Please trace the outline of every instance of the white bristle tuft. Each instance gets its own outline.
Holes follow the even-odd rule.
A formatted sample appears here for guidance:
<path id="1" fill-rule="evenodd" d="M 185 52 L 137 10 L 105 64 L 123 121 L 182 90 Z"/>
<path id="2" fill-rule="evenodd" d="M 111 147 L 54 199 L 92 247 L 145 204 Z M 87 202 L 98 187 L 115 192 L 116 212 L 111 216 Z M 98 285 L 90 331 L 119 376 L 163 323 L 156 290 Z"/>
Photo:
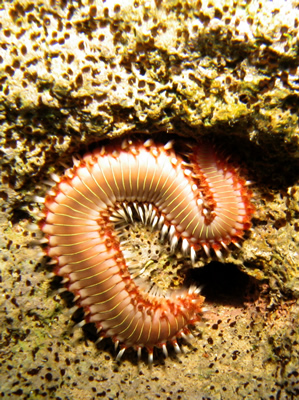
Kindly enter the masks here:
<path id="1" fill-rule="evenodd" d="M 201 292 L 202 288 L 200 287 L 198 287 L 194 289 L 194 293 L 197 294 L 199 294 Z"/>
<path id="2" fill-rule="evenodd" d="M 184 238 L 182 241 L 182 250 L 184 254 L 186 254 L 189 248 L 189 244 L 188 240 Z"/>
<path id="3" fill-rule="evenodd" d="M 153 353 L 151 350 L 148 354 L 148 362 L 150 366 L 152 365 L 153 361 Z"/>
<path id="4" fill-rule="evenodd" d="M 168 356 L 168 352 L 166 344 L 162 344 L 162 350 L 165 357 L 166 359 Z"/>
<path id="5" fill-rule="evenodd" d="M 54 181 L 46 180 L 41 181 L 43 182 L 43 184 L 48 186 L 53 187 L 54 183 L 52 182 Z"/>
<path id="6" fill-rule="evenodd" d="M 182 331 L 180 334 L 183 339 L 187 342 L 189 343 L 190 341 L 189 334 L 188 336 Z"/>
<path id="7" fill-rule="evenodd" d="M 164 145 L 164 149 L 167 150 L 169 150 L 173 148 L 174 141 L 172 140 L 170 141 L 169 141 Z"/>
<path id="8" fill-rule="evenodd" d="M 145 224 L 144 215 L 144 211 L 141 206 L 138 206 L 138 214 L 140 218 L 142 223 Z"/>
<path id="9" fill-rule="evenodd" d="M 222 252 L 219 250 L 214 250 L 216 255 L 217 255 L 217 256 L 222 262 L 224 260 Z"/>
<path id="10" fill-rule="evenodd" d="M 116 357 L 116 361 L 120 361 L 120 360 L 124 353 L 126 349 L 127 348 L 122 348 L 118 353 Z"/>
<path id="11" fill-rule="evenodd" d="M 138 360 L 142 359 L 141 358 L 142 348 L 140 346 L 137 348 L 137 352 Z"/>
<path id="12" fill-rule="evenodd" d="M 169 238 L 171 241 L 176 231 L 175 226 L 173 225 L 171 225 L 169 229 Z"/>
<path id="13" fill-rule="evenodd" d="M 75 306 L 74 306 L 67 310 L 66 314 L 69 316 L 74 314 L 79 308 L 76 304 Z"/>
<path id="14" fill-rule="evenodd" d="M 165 218 L 164 217 L 162 214 L 158 222 L 158 229 L 161 230 L 164 223 Z"/>
<path id="15" fill-rule="evenodd" d="M 175 235 L 174 235 L 171 240 L 170 246 L 171 250 L 171 252 L 174 252 L 178 243 L 178 237 Z"/>
<path id="16" fill-rule="evenodd" d="M 44 219 L 46 215 L 44 214 L 46 213 L 41 212 L 37 212 L 36 215 L 38 218 L 43 219 Z"/>
<path id="17" fill-rule="evenodd" d="M 226 244 L 222 241 L 220 242 L 223 247 L 227 252 L 228 250 L 228 248 Z"/>
<path id="18" fill-rule="evenodd" d="M 38 240 L 39 245 L 40 244 L 44 244 L 49 242 L 49 240 L 45 237 L 43 238 Z"/>
<path id="19" fill-rule="evenodd" d="M 95 342 L 95 344 L 97 344 L 101 342 L 104 338 L 104 336 L 100 336 Z"/>
<path id="20" fill-rule="evenodd" d="M 149 139 L 145 141 L 144 144 L 145 147 L 149 147 L 153 146 L 154 143 L 152 139 Z"/>
<path id="21" fill-rule="evenodd" d="M 80 160 L 74 157 L 72 157 L 73 164 L 76 168 L 77 167 L 80 165 Z"/>
<path id="22" fill-rule="evenodd" d="M 56 291 L 60 294 L 65 292 L 68 290 L 65 288 L 60 288 Z"/>
<path id="23" fill-rule="evenodd" d="M 208 245 L 204 244 L 202 246 L 208 258 L 209 256 L 210 258 L 210 247 L 209 249 Z"/>
<path id="24" fill-rule="evenodd" d="M 125 139 L 124 139 L 121 144 L 122 151 L 123 150 L 124 150 L 128 149 L 129 145 L 128 141 Z"/>
<path id="25" fill-rule="evenodd" d="M 36 232 L 40 230 L 39 226 L 36 224 L 29 224 L 26 226 L 27 230 L 28 230 L 32 232 Z"/>
<path id="26" fill-rule="evenodd" d="M 49 265 L 49 266 L 57 264 L 57 260 L 54 259 L 50 260 L 48 263 L 47 261 L 47 265 Z"/>
<path id="27" fill-rule="evenodd" d="M 190 256 L 192 264 L 194 265 L 196 261 L 196 252 L 193 247 L 190 247 Z"/>
<path id="28" fill-rule="evenodd" d="M 157 215 L 155 215 L 152 222 L 152 228 L 155 228 L 157 224 L 159 219 Z"/>
<path id="29" fill-rule="evenodd" d="M 203 200 L 201 199 L 197 199 L 197 204 L 200 208 L 203 204 Z"/>
<path id="30" fill-rule="evenodd" d="M 128 204 L 126 207 L 126 210 L 130 218 L 131 222 L 133 222 L 133 213 L 132 209 Z"/>
<path id="31" fill-rule="evenodd" d="M 86 321 L 84 320 L 80 321 L 79 323 L 75 324 L 74 328 L 82 328 L 85 324 L 86 326 Z"/>
<path id="32" fill-rule="evenodd" d="M 34 196 L 33 199 L 35 202 L 44 204 L 45 202 L 45 198 L 43 197 L 38 196 Z"/>
<path id="33" fill-rule="evenodd" d="M 54 182 L 59 183 L 60 181 L 60 177 L 56 174 L 53 173 L 50 175 L 52 179 Z"/>
<path id="34" fill-rule="evenodd" d="M 161 240 L 164 241 L 166 234 L 167 236 L 168 231 L 168 227 L 167 225 L 163 225 L 162 229 L 161 230 Z"/>
<path id="35" fill-rule="evenodd" d="M 175 342 L 177 341 L 173 342 L 173 346 L 176 353 L 179 354 L 181 353 L 181 349 L 177 342 Z"/>

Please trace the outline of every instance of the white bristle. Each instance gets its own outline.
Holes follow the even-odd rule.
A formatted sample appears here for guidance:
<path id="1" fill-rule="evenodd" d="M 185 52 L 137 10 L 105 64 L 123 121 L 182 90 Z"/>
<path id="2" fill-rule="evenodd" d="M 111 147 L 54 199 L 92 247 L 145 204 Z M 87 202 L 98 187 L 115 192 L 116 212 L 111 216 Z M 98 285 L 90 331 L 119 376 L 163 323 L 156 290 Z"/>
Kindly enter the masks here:
<path id="1" fill-rule="evenodd" d="M 145 141 L 144 144 L 145 147 L 149 147 L 153 146 L 154 143 L 152 139 L 149 139 Z"/>
<path id="2" fill-rule="evenodd" d="M 56 174 L 53 173 L 50 175 L 52 179 L 54 182 L 59 183 L 60 181 L 60 177 Z"/>
<path id="3" fill-rule="evenodd" d="M 73 164 L 76 168 L 77 167 L 80 165 L 80 160 L 74 157 L 72 157 Z"/>
<path id="4" fill-rule="evenodd" d="M 40 244 L 44 244 L 49 242 L 49 240 L 45 237 L 43 238 L 38 240 L 39 245 Z"/>
<path id="5" fill-rule="evenodd" d="M 219 250 L 215 250 L 214 249 L 215 253 L 220 260 L 223 261 L 223 256 L 221 251 Z"/>
<path id="6" fill-rule="evenodd" d="M 48 262 L 47 261 L 47 265 L 53 265 L 57 264 L 57 260 L 53 259 L 51 260 Z"/>
<path id="7" fill-rule="evenodd" d="M 169 141 L 164 145 L 164 149 L 166 150 L 170 150 L 173 146 L 174 142 L 172 139 L 171 141 Z"/>
<path id="8" fill-rule="evenodd" d="M 43 184 L 48 186 L 53 187 L 53 181 L 45 180 L 43 180 Z"/>
<path id="9" fill-rule="evenodd" d="M 151 149 L 151 153 L 154 157 L 158 157 L 159 155 L 159 151 L 158 153 L 157 147 L 156 149 L 155 147 Z"/>
<path id="10" fill-rule="evenodd" d="M 168 357 L 168 353 L 167 349 L 166 344 L 162 344 L 162 348 L 164 356 L 167 358 Z"/>
<path id="11" fill-rule="evenodd" d="M 97 344 L 101 342 L 104 338 L 104 336 L 100 336 L 95 342 L 95 344 Z"/>
<path id="12" fill-rule="evenodd" d="M 184 254 L 186 254 L 189 248 L 189 244 L 188 240 L 184 238 L 182 241 L 182 250 Z"/>
<path id="13" fill-rule="evenodd" d="M 163 225 L 162 229 L 161 230 L 161 240 L 163 241 L 165 237 L 168 232 L 168 227 L 167 225 Z"/>
<path id="14" fill-rule="evenodd" d="M 65 292 L 68 290 L 65 288 L 59 288 L 57 292 L 60 294 Z"/>
<path id="15" fill-rule="evenodd" d="M 210 257 L 210 251 L 209 247 L 205 244 L 202 245 L 202 246 L 207 256 Z"/>
<path id="16" fill-rule="evenodd" d="M 138 206 L 138 214 L 143 224 L 145 224 L 144 216 L 144 212 L 141 206 Z"/>
<path id="17" fill-rule="evenodd" d="M 226 244 L 222 241 L 220 242 L 224 249 L 228 251 L 228 248 Z"/>
<path id="18" fill-rule="evenodd" d="M 152 365 L 153 361 L 153 352 L 152 351 L 148 353 L 148 362 L 150 366 Z"/>
<path id="19" fill-rule="evenodd" d="M 162 227 L 164 223 L 164 221 L 165 219 L 163 215 L 162 214 L 158 222 L 158 228 L 160 231 Z"/>
<path id="20" fill-rule="evenodd" d="M 45 203 L 45 198 L 43 197 L 38 196 L 34 196 L 33 199 L 34 201 L 38 203 L 43 203 L 41 204 Z"/>
<path id="21" fill-rule="evenodd" d="M 152 227 L 155 228 L 157 224 L 159 219 L 157 215 L 155 215 L 152 222 Z"/>
<path id="22" fill-rule="evenodd" d="M 131 222 L 133 222 L 133 215 L 132 208 L 128 205 L 127 204 L 126 210 L 130 218 Z"/>
<path id="23" fill-rule="evenodd" d="M 192 264 L 195 264 L 196 260 L 196 252 L 192 246 L 190 249 L 190 256 Z"/>
<path id="24" fill-rule="evenodd" d="M 171 252 L 174 252 L 178 243 L 178 238 L 175 234 L 171 240 L 170 246 L 171 250 Z"/>
<path id="25" fill-rule="evenodd" d="M 140 346 L 137 348 L 137 352 L 138 360 L 142 359 L 141 358 L 141 356 L 142 348 Z"/>
<path id="26" fill-rule="evenodd" d="M 40 230 L 39 226 L 36 224 L 29 224 L 26 226 L 27 230 L 35 232 Z"/>
<path id="27" fill-rule="evenodd" d="M 118 353 L 116 357 L 116 361 L 120 361 L 120 360 L 124 353 L 126 349 L 127 348 L 122 348 Z"/>
<path id="28" fill-rule="evenodd" d="M 173 345 L 174 349 L 177 354 L 181 353 L 181 349 L 176 341 L 173 343 Z"/>
<path id="29" fill-rule="evenodd" d="M 82 328 L 86 323 L 86 321 L 84 320 L 80 321 L 79 323 L 75 324 L 75 326 L 73 327 L 78 328 Z"/>
<path id="30" fill-rule="evenodd" d="M 169 238 L 171 241 L 176 231 L 175 226 L 173 225 L 171 225 L 169 229 Z"/>
<path id="31" fill-rule="evenodd" d="M 69 316 L 74 314 L 79 308 L 76 304 L 75 306 L 74 306 L 67 310 L 66 314 Z"/>
<path id="32" fill-rule="evenodd" d="M 125 139 L 124 139 L 121 144 L 121 146 L 122 150 L 126 150 L 129 146 L 128 141 Z"/>

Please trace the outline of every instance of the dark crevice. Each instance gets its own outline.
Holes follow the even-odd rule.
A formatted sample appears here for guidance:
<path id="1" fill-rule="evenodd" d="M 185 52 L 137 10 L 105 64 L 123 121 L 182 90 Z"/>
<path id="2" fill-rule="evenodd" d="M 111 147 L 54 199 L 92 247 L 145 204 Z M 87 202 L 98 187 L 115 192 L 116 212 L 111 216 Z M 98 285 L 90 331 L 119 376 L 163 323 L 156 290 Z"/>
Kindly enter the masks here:
<path id="1" fill-rule="evenodd" d="M 186 281 L 189 285 L 193 283 L 197 286 L 202 287 L 201 293 L 206 299 L 207 304 L 211 303 L 216 304 L 228 305 L 236 307 L 242 307 L 245 301 L 255 301 L 259 296 L 258 282 L 253 278 L 240 271 L 234 264 L 225 264 L 214 261 L 201 268 L 197 268 L 189 270 Z"/>

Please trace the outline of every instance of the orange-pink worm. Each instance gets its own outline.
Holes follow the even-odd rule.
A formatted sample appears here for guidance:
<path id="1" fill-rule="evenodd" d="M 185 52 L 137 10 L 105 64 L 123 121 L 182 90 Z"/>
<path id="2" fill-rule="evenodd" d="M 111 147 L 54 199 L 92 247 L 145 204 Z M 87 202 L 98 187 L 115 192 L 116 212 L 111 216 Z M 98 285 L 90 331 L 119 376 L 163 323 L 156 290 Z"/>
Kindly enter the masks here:
<path id="1" fill-rule="evenodd" d="M 120 240 L 115 229 L 115 221 L 122 218 L 132 218 L 134 209 L 139 210 L 141 217 L 145 206 L 147 211 L 153 213 L 148 220 L 168 235 L 174 249 L 177 244 L 182 246 L 184 253 L 189 252 L 193 262 L 200 247 L 208 253 L 211 248 L 221 257 L 221 248 L 237 241 L 250 226 L 249 222 L 253 209 L 250 200 L 251 195 L 234 169 L 220 159 L 212 144 L 201 142 L 188 151 L 187 157 L 173 150 L 172 145 L 129 139 L 122 142 L 118 141 L 97 149 L 75 161 L 73 168 L 67 170 L 61 178 L 56 177 L 57 184 L 50 190 L 45 199 L 45 218 L 40 227 L 48 240 L 47 255 L 56 262 L 55 273 L 63 277 L 69 291 L 74 293 L 78 306 L 83 307 L 86 321 L 95 323 L 102 336 L 109 337 L 121 345 L 120 357 L 126 347 L 132 346 L 140 352 L 142 347 L 146 347 L 151 359 L 154 346 L 161 347 L 166 355 L 166 343 L 170 342 L 178 349 L 176 338 L 189 336 L 188 325 L 196 323 L 199 319 L 204 299 L 196 288 L 183 289 L 166 295 L 153 295 L 138 286 L 131 276 L 123 253 L 120 248 Z"/>

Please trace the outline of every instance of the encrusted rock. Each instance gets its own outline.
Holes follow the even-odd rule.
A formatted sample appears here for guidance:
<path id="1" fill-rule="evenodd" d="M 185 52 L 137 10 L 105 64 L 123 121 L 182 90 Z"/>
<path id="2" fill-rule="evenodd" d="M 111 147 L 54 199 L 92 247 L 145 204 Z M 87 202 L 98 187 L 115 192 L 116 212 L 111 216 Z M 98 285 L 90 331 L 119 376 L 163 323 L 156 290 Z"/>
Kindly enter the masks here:
<path id="1" fill-rule="evenodd" d="M 299 275 L 298 161 L 299 155 L 298 104 L 299 99 L 298 56 L 299 10 L 295 1 L 283 0 L 269 1 L 244 0 L 195 1 L 125 0 L 42 1 L 16 0 L 3 2 L 0 12 L 0 211 L 1 283 L 1 326 L 6 326 L 0 338 L 2 347 L 0 370 L 5 383 L 0 390 L 1 397 L 35 398 L 55 395 L 59 398 L 90 398 L 94 397 L 129 398 L 136 396 L 184 399 L 197 396 L 230 399 L 237 393 L 250 398 L 295 398 L 299 393 L 298 369 L 299 335 L 298 319 Z M 29 234 L 26 228 L 40 209 L 31 202 L 34 194 L 45 195 L 44 181 L 51 172 L 61 173 L 64 168 L 57 161 L 70 165 L 73 154 L 102 139 L 140 132 L 160 135 L 175 134 L 191 137 L 208 134 L 229 147 L 248 179 L 252 180 L 256 210 L 252 230 L 240 249 L 225 258 L 226 265 L 199 268 L 199 280 L 206 284 L 208 310 L 205 322 L 195 341 L 196 350 L 190 348 L 180 366 L 171 358 L 166 370 L 158 366 L 155 373 L 133 379 L 136 368 L 127 361 L 135 358 L 130 352 L 119 372 L 113 372 L 112 349 L 104 342 L 99 353 L 89 341 L 74 342 L 70 333 L 71 323 L 63 311 L 65 304 L 53 292 L 39 259 L 39 250 L 31 246 L 36 234 Z M 85 339 L 93 334 L 86 330 Z M 200 260 L 201 266 L 211 260 Z M 230 385 L 224 385 L 229 375 Z M 183 374 L 183 381 L 176 379 Z"/>

